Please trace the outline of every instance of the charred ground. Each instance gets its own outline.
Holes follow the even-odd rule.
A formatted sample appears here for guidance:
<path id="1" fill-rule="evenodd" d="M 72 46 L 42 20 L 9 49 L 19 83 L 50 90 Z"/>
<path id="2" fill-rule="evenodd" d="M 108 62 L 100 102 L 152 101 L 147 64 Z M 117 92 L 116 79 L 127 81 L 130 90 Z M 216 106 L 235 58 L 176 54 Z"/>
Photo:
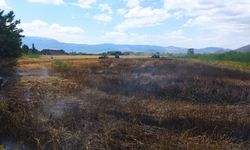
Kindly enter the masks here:
<path id="1" fill-rule="evenodd" d="M 41 149 L 248 149 L 250 140 L 250 104 L 250 73 L 236 70 L 222 68 L 204 64 L 172 59 L 118 59 L 99 60 L 94 58 L 76 59 L 72 58 L 53 60 L 42 58 L 30 60 L 22 60 L 18 62 L 19 75 L 8 81 L 2 89 L 0 108 L 0 118 L 1 124 L 0 132 L 2 139 L 10 139 L 11 146 L 27 147 Z M 1 144 L 6 145 L 6 141 L 0 140 Z"/>

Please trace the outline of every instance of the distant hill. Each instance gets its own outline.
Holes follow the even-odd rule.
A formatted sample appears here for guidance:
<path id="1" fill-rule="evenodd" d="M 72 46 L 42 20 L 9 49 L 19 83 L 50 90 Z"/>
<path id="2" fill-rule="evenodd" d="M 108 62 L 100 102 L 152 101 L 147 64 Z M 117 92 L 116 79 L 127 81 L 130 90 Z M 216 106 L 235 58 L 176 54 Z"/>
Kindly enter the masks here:
<path id="1" fill-rule="evenodd" d="M 24 37 L 22 42 L 30 47 L 31 47 L 34 42 L 36 48 L 40 50 L 47 49 L 61 49 L 66 51 L 67 52 L 72 52 L 93 53 L 100 53 L 110 51 L 120 51 L 124 52 L 131 51 L 136 52 L 153 53 L 157 52 L 164 53 L 186 53 L 188 48 L 184 48 L 172 46 L 166 47 L 150 45 L 138 45 L 118 44 L 108 44 L 110 43 L 102 44 L 91 45 L 85 44 L 77 44 L 60 42 L 56 40 L 47 38 L 35 37 Z M 227 50 L 223 48 L 211 47 L 206 47 L 208 48 L 196 49 L 195 48 L 195 53 L 214 53 L 218 51 L 222 51 Z"/>
<path id="2" fill-rule="evenodd" d="M 250 45 L 249 45 L 236 49 L 236 51 L 243 52 L 250 52 Z"/>
<path id="3" fill-rule="evenodd" d="M 218 47 L 206 47 L 208 48 L 195 49 L 195 52 L 198 53 L 202 54 L 211 53 L 220 53 L 229 51 L 229 49 L 222 48 Z"/>

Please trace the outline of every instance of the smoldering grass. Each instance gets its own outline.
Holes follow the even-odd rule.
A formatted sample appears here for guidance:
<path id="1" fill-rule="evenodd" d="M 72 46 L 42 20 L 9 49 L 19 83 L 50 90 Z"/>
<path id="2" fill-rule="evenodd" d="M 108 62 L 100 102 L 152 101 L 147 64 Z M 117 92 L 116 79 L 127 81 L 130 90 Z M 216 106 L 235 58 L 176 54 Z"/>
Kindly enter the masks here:
<path id="1" fill-rule="evenodd" d="M 13 90 L 5 100 L 0 100 L 0 121 L 5 123 L 0 128 L 0 134 L 11 136 L 23 141 L 35 149 L 178 149 L 247 149 L 249 141 L 249 105 L 247 95 L 249 79 L 248 74 L 204 65 L 172 60 L 130 59 L 122 59 L 118 61 L 111 60 L 99 61 L 90 59 L 73 61 L 72 59 L 52 61 L 51 69 L 53 77 L 44 78 L 32 77 L 24 77 L 11 86 L 8 90 Z M 32 84 L 32 99 L 27 102 L 22 101 L 22 91 L 27 90 L 27 83 Z M 164 94 L 158 96 L 159 90 L 154 89 L 160 89 Z M 235 100 L 230 99 L 230 95 L 234 97 Z M 242 81 L 247 84 L 238 84 Z M 234 92 L 227 95 L 230 90 Z"/>

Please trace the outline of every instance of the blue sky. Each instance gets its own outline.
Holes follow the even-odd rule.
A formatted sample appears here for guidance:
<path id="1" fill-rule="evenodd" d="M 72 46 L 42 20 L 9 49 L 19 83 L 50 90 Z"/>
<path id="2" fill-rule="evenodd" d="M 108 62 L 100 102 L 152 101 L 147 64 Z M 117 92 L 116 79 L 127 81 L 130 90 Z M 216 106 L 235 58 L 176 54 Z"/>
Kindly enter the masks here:
<path id="1" fill-rule="evenodd" d="M 250 44 L 250 0 L 155 0 L 0 0 L 0 9 L 8 10 L 14 10 L 17 19 L 21 19 L 21 23 L 20 27 L 24 29 L 24 35 L 31 36 L 37 36 L 51 38 L 64 42 L 89 44 L 106 43 L 129 44 L 143 44 L 167 46 L 173 45 L 183 47 L 192 47 L 197 48 L 201 47 L 214 46 L 229 48 L 237 48 L 244 45 Z"/>

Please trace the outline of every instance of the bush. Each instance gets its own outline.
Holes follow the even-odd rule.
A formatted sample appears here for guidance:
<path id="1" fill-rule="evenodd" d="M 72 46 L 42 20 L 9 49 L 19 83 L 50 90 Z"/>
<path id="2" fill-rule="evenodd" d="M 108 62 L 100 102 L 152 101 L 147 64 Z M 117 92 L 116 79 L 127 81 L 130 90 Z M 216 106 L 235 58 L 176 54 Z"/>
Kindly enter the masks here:
<path id="1" fill-rule="evenodd" d="M 60 60 L 54 60 L 53 63 L 54 68 L 58 71 L 66 70 L 70 68 L 71 66 L 71 64 L 65 62 Z"/>

